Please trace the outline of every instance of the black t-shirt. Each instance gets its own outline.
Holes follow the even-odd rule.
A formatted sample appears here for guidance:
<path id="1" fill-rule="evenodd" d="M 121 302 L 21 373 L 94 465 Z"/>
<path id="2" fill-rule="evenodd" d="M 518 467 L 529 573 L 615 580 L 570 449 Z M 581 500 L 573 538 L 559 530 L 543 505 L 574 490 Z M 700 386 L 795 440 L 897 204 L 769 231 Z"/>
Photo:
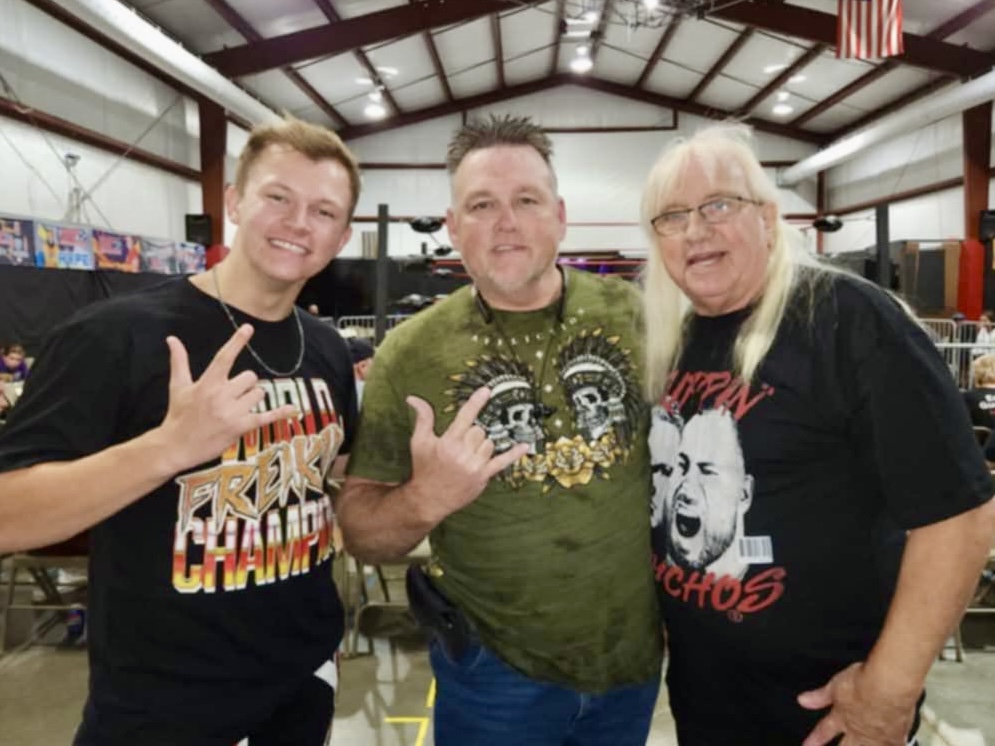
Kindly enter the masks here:
<path id="1" fill-rule="evenodd" d="M 186 722 L 196 732 L 205 732 L 230 716 L 216 704 L 240 686 L 266 686 L 307 675 L 333 656 L 343 633 L 343 611 L 331 577 L 333 513 L 323 482 L 334 456 L 348 451 L 356 417 L 355 389 L 348 349 L 336 331 L 305 313 L 300 314 L 307 346 L 300 370 L 293 377 L 273 378 L 244 349 L 231 373 L 254 369 L 266 394 L 263 409 L 294 403 L 303 416 L 247 434 L 222 455 L 181 474 L 91 529 L 88 623 L 92 706 L 165 722 Z M 83 457 L 128 440 L 162 423 L 168 404 L 169 358 L 165 337 L 174 334 L 186 347 L 195 381 L 235 330 L 217 301 L 185 280 L 172 280 L 143 292 L 87 307 L 49 335 L 15 412 L 0 433 L 0 471 Z M 252 348 L 275 370 L 291 369 L 300 350 L 295 318 L 269 323 L 231 309 L 238 323 L 253 323 Z"/>
<path id="2" fill-rule="evenodd" d="M 906 531 L 974 508 L 991 497 L 991 482 L 950 374 L 927 336 L 891 299 L 869 284 L 843 276 L 822 289 L 810 319 L 807 299 L 796 298 L 751 386 L 730 375 L 732 345 L 749 309 L 719 317 L 693 317 L 688 342 L 662 402 L 654 408 L 650 439 L 653 465 L 653 548 L 658 589 L 669 637 L 668 686 L 683 744 L 799 744 L 824 714 L 805 710 L 795 701 L 798 693 L 821 686 L 850 663 L 864 659 L 877 637 L 894 591 Z"/>
<path id="3" fill-rule="evenodd" d="M 963 392 L 963 397 L 973 426 L 992 428 L 995 427 L 995 388 L 978 388 Z"/>

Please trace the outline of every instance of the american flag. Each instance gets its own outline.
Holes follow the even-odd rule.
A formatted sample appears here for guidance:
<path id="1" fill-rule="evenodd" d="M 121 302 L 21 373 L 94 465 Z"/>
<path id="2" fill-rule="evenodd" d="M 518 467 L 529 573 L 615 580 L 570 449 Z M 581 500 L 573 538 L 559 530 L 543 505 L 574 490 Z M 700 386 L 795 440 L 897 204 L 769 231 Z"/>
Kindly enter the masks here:
<path id="1" fill-rule="evenodd" d="M 902 54 L 904 50 L 902 28 L 902 0 L 838 0 L 837 58 L 877 59 Z"/>

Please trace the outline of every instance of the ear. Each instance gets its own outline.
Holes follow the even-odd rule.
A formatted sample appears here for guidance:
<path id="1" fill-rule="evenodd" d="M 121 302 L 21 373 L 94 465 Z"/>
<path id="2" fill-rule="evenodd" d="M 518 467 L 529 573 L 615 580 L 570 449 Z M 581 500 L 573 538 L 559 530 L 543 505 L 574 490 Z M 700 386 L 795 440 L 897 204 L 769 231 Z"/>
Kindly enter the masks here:
<path id="1" fill-rule="evenodd" d="M 557 216 L 559 224 L 559 228 L 558 232 L 559 236 L 559 242 L 564 240 L 567 228 L 566 219 L 566 212 L 565 203 L 562 197 L 557 197 Z"/>
<path id="2" fill-rule="evenodd" d="M 778 207 L 776 203 L 764 203 L 761 207 L 761 217 L 764 224 L 765 234 L 767 239 L 768 247 L 772 243 L 776 226 L 779 219 Z"/>
<path id="3" fill-rule="evenodd" d="M 242 196 L 233 184 L 229 184 L 225 189 L 224 198 L 226 213 L 230 222 L 239 226 L 239 209 Z"/>
<path id="4" fill-rule="evenodd" d="M 449 237 L 454 249 L 460 252 L 458 226 L 455 214 L 451 207 L 446 209 L 445 222 Z"/>
<path id="5" fill-rule="evenodd" d="M 333 254 L 333 259 L 338 256 L 351 238 L 353 230 L 352 226 L 350 225 L 343 231 L 338 244 Z"/>
<path id="6" fill-rule="evenodd" d="M 740 511 L 742 515 L 748 512 L 751 506 L 754 486 L 754 481 L 752 475 L 746 474 L 744 480 L 743 491 L 743 495 L 740 501 Z"/>

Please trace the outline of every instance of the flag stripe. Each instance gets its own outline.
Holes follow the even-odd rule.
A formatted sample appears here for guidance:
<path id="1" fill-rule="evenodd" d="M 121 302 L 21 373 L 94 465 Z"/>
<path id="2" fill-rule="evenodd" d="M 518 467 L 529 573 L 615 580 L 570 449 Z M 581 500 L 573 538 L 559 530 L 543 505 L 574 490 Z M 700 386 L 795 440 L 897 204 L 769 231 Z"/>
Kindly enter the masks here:
<path id="1" fill-rule="evenodd" d="M 837 57 L 842 58 L 875 59 L 903 54 L 903 43 L 902 26 L 903 16 L 901 0 L 838 0 Z"/>

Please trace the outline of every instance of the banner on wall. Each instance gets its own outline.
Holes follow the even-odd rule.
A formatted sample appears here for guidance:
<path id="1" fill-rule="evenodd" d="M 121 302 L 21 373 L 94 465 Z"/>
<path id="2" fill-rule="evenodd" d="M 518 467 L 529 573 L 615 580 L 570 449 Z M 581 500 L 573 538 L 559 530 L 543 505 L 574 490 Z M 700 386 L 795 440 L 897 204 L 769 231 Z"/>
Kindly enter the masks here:
<path id="1" fill-rule="evenodd" d="M 175 244 L 176 266 L 176 272 L 180 274 L 191 274 L 205 271 L 206 265 L 205 247 L 200 244 L 185 242 L 178 242 Z"/>
<path id="2" fill-rule="evenodd" d="M 138 272 L 142 247 L 141 239 L 135 236 L 113 233 L 101 230 L 93 230 L 96 252 L 96 267 L 100 269 L 109 269 L 128 272 Z"/>
<path id="3" fill-rule="evenodd" d="M 33 237 L 34 229 L 32 221 L 12 218 L 0 218 L 0 264 L 20 266 L 33 266 L 35 262 L 33 248 Z"/>
<path id="4" fill-rule="evenodd" d="M 39 222 L 35 222 L 35 264 L 39 267 L 90 270 L 94 269 L 94 241 L 93 232 L 90 228 L 69 227 Z"/>
<path id="5" fill-rule="evenodd" d="M 67 225 L 9 215 L 0 215 L 0 265 L 19 265 L 82 270 L 105 269 L 134 273 L 149 272 L 164 274 L 189 274 L 204 271 L 206 262 L 204 245 L 193 243 L 150 238 L 75 225 Z"/>
<path id="6" fill-rule="evenodd" d="M 142 243 L 139 265 L 141 271 L 165 274 L 173 274 L 177 273 L 176 264 L 176 242 L 151 239 L 144 239 Z"/>

